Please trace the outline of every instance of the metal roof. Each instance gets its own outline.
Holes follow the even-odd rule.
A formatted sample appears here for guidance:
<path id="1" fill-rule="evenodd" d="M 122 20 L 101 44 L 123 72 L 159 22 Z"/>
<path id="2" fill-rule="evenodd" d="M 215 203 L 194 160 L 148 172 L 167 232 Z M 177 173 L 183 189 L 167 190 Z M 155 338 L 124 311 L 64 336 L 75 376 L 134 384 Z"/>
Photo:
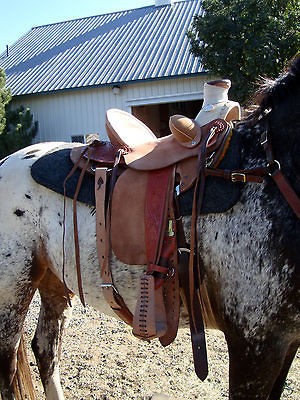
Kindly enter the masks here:
<path id="1" fill-rule="evenodd" d="M 186 0 L 163 6 L 151 6 L 61 22 L 33 28 L 10 47 L 8 57 L 5 51 L 0 56 L 0 66 L 6 71 L 7 83 L 14 96 L 102 85 L 122 84 L 127 82 L 163 78 L 202 73 L 204 69 L 199 60 L 189 53 L 190 48 L 186 33 L 187 29 L 191 24 L 194 15 L 202 14 L 201 1 L 195 0 Z"/>

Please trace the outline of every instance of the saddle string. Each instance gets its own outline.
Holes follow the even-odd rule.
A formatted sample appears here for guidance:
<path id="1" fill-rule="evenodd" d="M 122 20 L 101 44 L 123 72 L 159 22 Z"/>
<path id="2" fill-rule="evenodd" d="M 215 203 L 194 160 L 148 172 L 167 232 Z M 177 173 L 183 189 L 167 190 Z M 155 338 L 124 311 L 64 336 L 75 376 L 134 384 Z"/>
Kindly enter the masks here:
<path id="1" fill-rule="evenodd" d="M 73 200 L 73 223 L 74 231 L 75 251 L 76 267 L 77 273 L 78 286 L 81 302 L 85 306 L 84 298 L 83 293 L 80 266 L 80 256 L 78 235 L 77 218 L 77 212 L 76 203 L 80 189 L 82 183 L 83 177 L 87 169 L 89 160 L 89 155 L 88 157 L 88 162 L 85 163 L 83 169 L 84 173 L 81 173 L 76 189 L 74 199 L 76 195 L 76 201 Z M 65 291 L 69 306 L 71 306 L 70 291 L 68 288 L 65 278 L 65 263 L 66 259 L 65 250 L 66 221 L 66 208 L 67 188 L 66 186 L 68 181 L 73 175 L 77 170 L 80 163 L 87 152 L 89 147 L 86 147 L 79 158 L 77 162 L 75 163 L 63 182 L 64 199 L 63 206 L 63 247 L 62 251 L 63 255 L 62 266 L 62 270 L 63 280 Z M 75 205 L 75 212 L 74 209 L 74 203 Z M 78 260 L 79 264 L 76 264 Z M 79 270 L 79 277 L 78 275 Z"/>
<path id="2" fill-rule="evenodd" d="M 80 258 L 80 254 L 79 235 L 78 231 L 77 208 L 77 201 L 80 190 L 82 185 L 83 179 L 89 165 L 90 160 L 90 156 L 89 147 L 88 148 L 86 161 L 81 171 L 77 186 L 75 192 L 73 200 L 73 221 L 74 239 L 75 253 L 75 257 L 77 276 L 77 281 L 80 299 L 83 306 L 85 307 L 85 302 L 82 281 L 81 269 Z"/>

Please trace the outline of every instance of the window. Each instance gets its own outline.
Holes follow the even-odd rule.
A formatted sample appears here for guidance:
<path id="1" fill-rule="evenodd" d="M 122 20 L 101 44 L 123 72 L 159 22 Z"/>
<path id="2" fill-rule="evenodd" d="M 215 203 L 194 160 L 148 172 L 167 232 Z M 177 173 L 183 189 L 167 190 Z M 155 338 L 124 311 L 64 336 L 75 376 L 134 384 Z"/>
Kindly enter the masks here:
<path id="1" fill-rule="evenodd" d="M 71 142 L 87 143 L 88 144 L 92 143 L 95 139 L 98 139 L 99 141 L 99 134 L 95 133 L 88 133 L 90 134 L 80 135 L 71 135 Z"/>
<path id="2" fill-rule="evenodd" d="M 76 136 L 71 136 L 71 140 L 72 144 L 74 142 L 85 143 L 85 140 L 84 135 L 74 135 Z"/>

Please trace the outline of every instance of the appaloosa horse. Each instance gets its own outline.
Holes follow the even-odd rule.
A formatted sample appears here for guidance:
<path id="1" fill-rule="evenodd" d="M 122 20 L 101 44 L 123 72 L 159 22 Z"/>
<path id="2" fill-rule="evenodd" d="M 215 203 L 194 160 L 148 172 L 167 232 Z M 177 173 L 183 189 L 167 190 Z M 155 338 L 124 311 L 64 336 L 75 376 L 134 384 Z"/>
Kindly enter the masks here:
<path id="1" fill-rule="evenodd" d="M 267 168 L 268 174 L 262 183 L 244 183 L 238 202 L 226 212 L 203 215 L 199 221 L 199 245 L 203 266 L 203 310 L 206 326 L 216 328 L 224 332 L 227 341 L 230 360 L 229 375 L 229 400 L 275 400 L 280 398 L 286 377 L 300 342 L 300 222 L 296 203 L 285 194 L 292 190 L 296 198 L 300 193 L 300 57 L 294 60 L 289 69 L 276 80 L 265 85 L 260 94 L 260 107 L 251 117 L 237 126 L 234 133 L 240 138 L 241 169 L 248 170 L 255 167 Z M 71 200 L 67 199 L 65 220 L 63 210 L 63 196 L 36 183 L 31 177 L 31 167 L 40 157 L 67 146 L 59 143 L 44 143 L 31 146 L 2 160 L 0 170 L 0 344 L 0 384 L 2 400 L 33 398 L 23 352 L 22 327 L 29 305 L 37 288 L 41 296 L 41 307 L 36 331 L 32 344 L 47 399 L 64 399 L 59 376 L 59 361 L 62 332 L 71 313 L 63 283 L 64 278 L 70 291 L 70 297 L 78 292 L 75 268 Z M 111 312 L 102 296 L 98 262 L 96 251 L 94 208 L 78 201 L 77 211 L 81 249 L 82 283 L 86 303 L 107 314 Z M 125 266 L 115 259 L 113 265 L 114 280 L 129 308 L 134 309 L 138 281 L 141 271 L 139 266 Z M 281 191 L 273 179 L 279 164 L 284 177 L 290 183 Z M 266 131 L 276 161 L 270 160 L 264 141 Z M 65 224 L 64 257 L 64 277 L 62 270 L 62 228 Z M 190 217 L 186 216 L 183 224 L 188 237 L 190 229 Z"/>

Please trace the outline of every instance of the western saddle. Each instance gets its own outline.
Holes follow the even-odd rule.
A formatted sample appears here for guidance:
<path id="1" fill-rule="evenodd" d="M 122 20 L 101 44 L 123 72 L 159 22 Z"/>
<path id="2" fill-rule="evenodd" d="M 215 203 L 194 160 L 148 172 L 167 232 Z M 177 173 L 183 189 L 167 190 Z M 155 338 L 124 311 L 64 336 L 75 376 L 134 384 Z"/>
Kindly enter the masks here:
<path id="1" fill-rule="evenodd" d="M 208 373 L 204 326 L 202 317 L 200 288 L 202 277 L 197 246 L 197 217 L 201 209 L 205 178 L 206 167 L 216 167 L 222 159 L 229 145 L 232 132 L 232 124 L 219 118 L 201 127 L 194 121 L 181 115 L 171 116 L 169 123 L 171 135 L 158 139 L 147 126 L 130 114 L 117 109 L 109 109 L 106 116 L 106 127 L 110 142 L 94 141 L 91 145 L 74 148 L 71 153 L 74 169 L 80 167 L 83 174 L 87 171 L 95 175 L 96 220 L 97 246 L 101 273 L 103 293 L 111 307 L 124 321 L 132 326 L 134 335 L 145 340 L 156 338 L 165 346 L 173 341 L 177 333 L 181 298 L 189 314 L 195 370 L 200 379 L 204 380 Z M 141 273 L 140 285 L 135 312 L 131 312 L 126 305 L 114 281 L 110 264 L 112 252 L 123 263 L 147 266 Z M 190 244 L 186 242 L 179 210 L 176 199 L 179 194 L 183 193 L 194 186 L 194 198 L 192 215 Z M 79 291 L 84 304 L 80 273 L 77 267 Z"/>

